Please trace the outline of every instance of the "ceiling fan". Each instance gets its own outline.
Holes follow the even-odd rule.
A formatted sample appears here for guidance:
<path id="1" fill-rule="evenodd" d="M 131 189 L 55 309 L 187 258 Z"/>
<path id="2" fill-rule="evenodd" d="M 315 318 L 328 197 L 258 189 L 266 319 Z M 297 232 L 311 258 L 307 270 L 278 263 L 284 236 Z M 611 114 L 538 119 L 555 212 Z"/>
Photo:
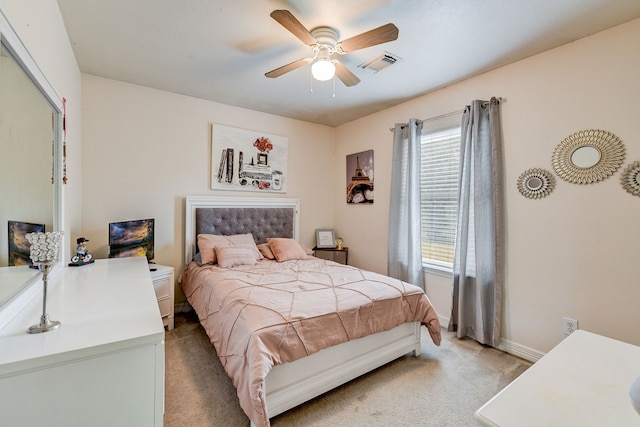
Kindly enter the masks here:
<path id="1" fill-rule="evenodd" d="M 338 32 L 333 27 L 323 26 L 308 30 L 287 10 L 275 10 L 269 15 L 303 42 L 312 48 L 312 56 L 308 58 L 303 58 L 265 73 L 266 77 L 275 78 L 308 64 L 312 64 L 312 74 L 317 80 L 326 81 L 336 76 L 348 87 L 358 84 L 361 80 L 343 64 L 332 57 L 335 53 L 341 55 L 368 47 L 392 41 L 397 39 L 399 31 L 395 25 L 390 23 L 342 41 L 337 42 Z"/>

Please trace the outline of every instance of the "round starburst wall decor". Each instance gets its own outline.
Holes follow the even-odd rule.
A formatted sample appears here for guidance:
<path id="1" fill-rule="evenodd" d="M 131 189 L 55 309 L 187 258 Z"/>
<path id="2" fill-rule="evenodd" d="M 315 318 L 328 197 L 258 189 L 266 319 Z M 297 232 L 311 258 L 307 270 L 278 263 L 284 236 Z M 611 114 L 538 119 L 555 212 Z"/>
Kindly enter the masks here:
<path id="1" fill-rule="evenodd" d="M 517 184 L 518 189 L 523 196 L 534 199 L 542 198 L 551 193 L 555 186 L 555 180 L 552 174 L 544 169 L 536 168 L 531 168 L 522 173 L 518 179 Z"/>
<path id="2" fill-rule="evenodd" d="M 623 171 L 621 175 L 621 183 L 624 189 L 631 194 L 636 196 L 640 196 L 640 161 L 635 161 L 626 167 Z"/>
<path id="3" fill-rule="evenodd" d="M 618 170 L 622 164 L 625 154 L 625 148 L 621 140 L 615 134 L 602 130 L 582 130 L 564 139 L 556 148 L 552 156 L 552 165 L 556 173 L 563 179 L 569 182 L 579 184 L 589 184 L 598 182 L 608 177 Z"/>

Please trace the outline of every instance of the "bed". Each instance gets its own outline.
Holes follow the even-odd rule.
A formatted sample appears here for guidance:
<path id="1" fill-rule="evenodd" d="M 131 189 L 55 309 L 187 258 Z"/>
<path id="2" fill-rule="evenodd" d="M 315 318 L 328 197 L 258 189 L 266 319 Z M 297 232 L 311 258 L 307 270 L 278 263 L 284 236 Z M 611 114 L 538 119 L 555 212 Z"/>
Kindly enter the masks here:
<path id="1" fill-rule="evenodd" d="M 270 418 L 408 353 L 420 354 L 420 329 L 423 324 L 436 345 L 440 344 L 440 327 L 436 313 L 422 289 L 389 277 L 313 257 L 298 244 L 300 204 L 296 198 L 250 198 L 187 196 L 185 213 L 185 264 L 180 283 L 190 305 L 194 308 L 222 363 L 237 389 L 240 404 L 254 426 L 268 427 Z M 264 246 L 272 248 L 277 260 L 267 259 L 273 256 L 263 257 Z M 260 252 L 244 240 L 230 241 L 248 236 L 260 247 Z M 210 252 L 218 253 L 217 264 L 211 264 Z M 286 245 L 288 252 L 282 252 L 276 243 Z M 229 247 L 218 244 L 222 240 L 229 240 Z M 254 256 L 256 261 L 240 261 Z M 218 242 L 212 250 L 209 242 Z M 298 247 L 305 253 L 299 256 Z"/>

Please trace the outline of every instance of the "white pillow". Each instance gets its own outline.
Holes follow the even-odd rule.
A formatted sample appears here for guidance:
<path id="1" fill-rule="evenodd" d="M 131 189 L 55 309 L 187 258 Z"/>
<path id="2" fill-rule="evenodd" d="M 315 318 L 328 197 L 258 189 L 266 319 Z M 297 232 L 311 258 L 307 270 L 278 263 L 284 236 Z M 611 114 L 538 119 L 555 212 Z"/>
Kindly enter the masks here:
<path id="1" fill-rule="evenodd" d="M 253 247 L 249 245 L 230 245 L 232 246 L 218 247 L 215 249 L 218 265 L 222 268 L 228 268 L 241 265 L 256 265 L 256 258 Z"/>

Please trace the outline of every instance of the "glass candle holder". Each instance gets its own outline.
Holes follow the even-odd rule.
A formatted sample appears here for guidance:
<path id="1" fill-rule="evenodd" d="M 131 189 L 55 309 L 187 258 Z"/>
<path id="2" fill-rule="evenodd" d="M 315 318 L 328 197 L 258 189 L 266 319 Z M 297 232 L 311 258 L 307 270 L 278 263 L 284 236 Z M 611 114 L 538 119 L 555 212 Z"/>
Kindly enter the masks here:
<path id="1" fill-rule="evenodd" d="M 61 326 L 61 322 L 50 320 L 46 310 L 47 300 L 48 276 L 59 256 L 60 244 L 63 234 L 62 230 L 53 232 L 47 232 L 27 233 L 25 236 L 31 245 L 30 250 L 30 257 L 34 265 L 37 266 L 42 275 L 43 287 L 43 305 L 41 318 L 39 323 L 30 327 L 27 332 L 31 334 L 46 332 L 57 329 Z"/>

